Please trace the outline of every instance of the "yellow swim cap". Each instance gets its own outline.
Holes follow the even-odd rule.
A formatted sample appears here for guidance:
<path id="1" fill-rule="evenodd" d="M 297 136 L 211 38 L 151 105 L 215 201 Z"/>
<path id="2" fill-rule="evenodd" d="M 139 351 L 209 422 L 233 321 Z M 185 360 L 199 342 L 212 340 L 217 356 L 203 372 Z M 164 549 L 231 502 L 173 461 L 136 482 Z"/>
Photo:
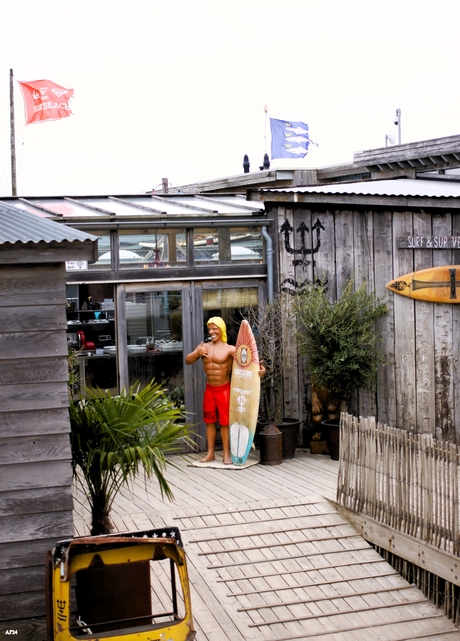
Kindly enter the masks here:
<path id="1" fill-rule="evenodd" d="M 207 322 L 207 327 L 211 324 L 215 324 L 221 331 L 222 337 L 222 341 L 226 343 L 227 341 L 227 334 L 225 321 L 220 317 L 211 317 Z"/>

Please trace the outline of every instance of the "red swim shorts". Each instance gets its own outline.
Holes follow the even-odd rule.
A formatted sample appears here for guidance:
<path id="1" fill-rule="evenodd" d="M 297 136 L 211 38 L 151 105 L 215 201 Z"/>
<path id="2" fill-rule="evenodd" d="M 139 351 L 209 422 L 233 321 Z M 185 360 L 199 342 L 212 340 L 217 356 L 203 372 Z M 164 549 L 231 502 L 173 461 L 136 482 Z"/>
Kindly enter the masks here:
<path id="1" fill-rule="evenodd" d="M 214 423 L 218 420 L 220 426 L 229 426 L 229 412 L 230 390 L 230 382 L 220 386 L 210 386 L 207 382 L 203 400 L 203 407 L 204 423 Z"/>

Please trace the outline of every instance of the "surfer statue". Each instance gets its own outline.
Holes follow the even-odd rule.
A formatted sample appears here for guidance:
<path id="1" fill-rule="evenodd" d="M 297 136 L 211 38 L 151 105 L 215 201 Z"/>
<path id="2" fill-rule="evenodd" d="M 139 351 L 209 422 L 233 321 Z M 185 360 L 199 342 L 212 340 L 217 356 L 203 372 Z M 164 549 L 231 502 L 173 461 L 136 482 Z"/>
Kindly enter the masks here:
<path id="1" fill-rule="evenodd" d="M 185 360 L 187 364 L 192 364 L 202 358 L 206 379 L 206 386 L 203 401 L 203 415 L 206 426 L 207 454 L 201 462 L 209 462 L 215 460 L 215 443 L 217 432 L 216 421 L 219 420 L 223 449 L 223 464 L 232 464 L 229 437 L 229 410 L 230 388 L 230 377 L 236 348 L 227 344 L 226 324 L 221 317 L 213 317 L 206 321 L 211 342 L 201 342 L 194 351 L 187 355 Z"/>
<path id="2" fill-rule="evenodd" d="M 227 334 L 225 321 L 220 317 L 212 317 L 207 322 L 208 331 L 210 338 L 210 342 L 201 342 L 194 351 L 185 357 L 186 364 L 193 364 L 201 358 L 203 362 L 204 370 L 206 377 L 206 386 L 203 401 L 203 415 L 206 426 L 207 454 L 200 462 L 206 463 L 215 460 L 215 443 L 217 432 L 217 422 L 219 423 L 221 434 L 223 450 L 223 463 L 230 466 L 232 462 L 230 449 L 229 426 L 230 380 L 234 358 L 236 353 L 236 347 L 227 344 Z M 265 369 L 261 364 L 259 374 L 264 375 Z"/>

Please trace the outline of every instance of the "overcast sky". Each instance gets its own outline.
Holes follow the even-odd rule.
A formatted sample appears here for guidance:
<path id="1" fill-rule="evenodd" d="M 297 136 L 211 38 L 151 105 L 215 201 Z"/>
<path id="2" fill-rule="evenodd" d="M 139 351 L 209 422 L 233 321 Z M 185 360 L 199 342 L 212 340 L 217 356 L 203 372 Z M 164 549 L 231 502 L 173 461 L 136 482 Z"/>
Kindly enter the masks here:
<path id="1" fill-rule="evenodd" d="M 271 167 L 316 167 L 352 162 L 354 151 L 385 146 L 385 135 L 395 131 L 393 120 L 397 107 L 401 110 L 402 143 L 460 134 L 460 0 L 205 0 L 15 0 L 3 8 L 0 29 L 0 196 L 11 195 L 9 92 L 9 70 L 13 68 L 15 80 L 47 79 L 74 90 L 73 115 L 63 120 L 25 126 L 22 95 L 15 81 L 16 152 L 19 196 L 141 193 L 159 186 L 165 176 L 173 186 L 242 173 L 243 155 L 248 154 L 252 171 L 257 171 L 270 142 L 264 109 L 274 118 L 308 122 L 312 139 L 318 141 L 303 161 L 274 160 Z"/>

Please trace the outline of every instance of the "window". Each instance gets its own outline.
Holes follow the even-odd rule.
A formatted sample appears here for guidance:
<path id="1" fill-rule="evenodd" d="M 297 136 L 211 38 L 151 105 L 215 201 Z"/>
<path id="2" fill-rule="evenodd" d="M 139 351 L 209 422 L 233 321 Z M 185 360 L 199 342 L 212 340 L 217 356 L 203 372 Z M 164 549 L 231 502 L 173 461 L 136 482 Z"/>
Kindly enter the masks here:
<path id="1" fill-rule="evenodd" d="M 131 231 L 119 231 L 119 260 L 120 268 L 149 268 L 166 267 L 186 265 L 186 237 L 185 230 L 161 230 L 148 230 L 135 232 Z"/>
<path id="2" fill-rule="evenodd" d="M 98 259 L 96 263 L 89 263 L 89 270 L 100 269 L 111 269 L 110 235 L 110 231 L 91 231 L 92 234 L 98 237 Z"/>
<path id="3" fill-rule="evenodd" d="M 203 317 L 205 329 L 205 336 L 207 336 L 207 322 L 211 317 L 220 316 L 225 321 L 227 328 L 228 344 L 235 344 L 240 325 L 243 318 L 247 317 L 246 312 L 248 308 L 257 308 L 258 302 L 258 287 L 248 287 L 246 288 L 215 288 L 207 290 L 203 290 Z"/>
<path id="4" fill-rule="evenodd" d="M 67 343 L 70 350 L 77 351 L 76 374 L 78 381 L 74 391 L 83 390 L 90 387 L 95 388 L 108 389 L 113 393 L 117 393 L 117 378 L 115 336 L 114 303 L 114 287 L 111 283 L 101 284 L 67 284 Z"/>
<path id="5" fill-rule="evenodd" d="M 263 241 L 260 228 L 208 228 L 194 230 L 194 259 L 197 264 L 211 263 L 224 264 L 242 263 L 257 264 L 264 262 Z"/>

